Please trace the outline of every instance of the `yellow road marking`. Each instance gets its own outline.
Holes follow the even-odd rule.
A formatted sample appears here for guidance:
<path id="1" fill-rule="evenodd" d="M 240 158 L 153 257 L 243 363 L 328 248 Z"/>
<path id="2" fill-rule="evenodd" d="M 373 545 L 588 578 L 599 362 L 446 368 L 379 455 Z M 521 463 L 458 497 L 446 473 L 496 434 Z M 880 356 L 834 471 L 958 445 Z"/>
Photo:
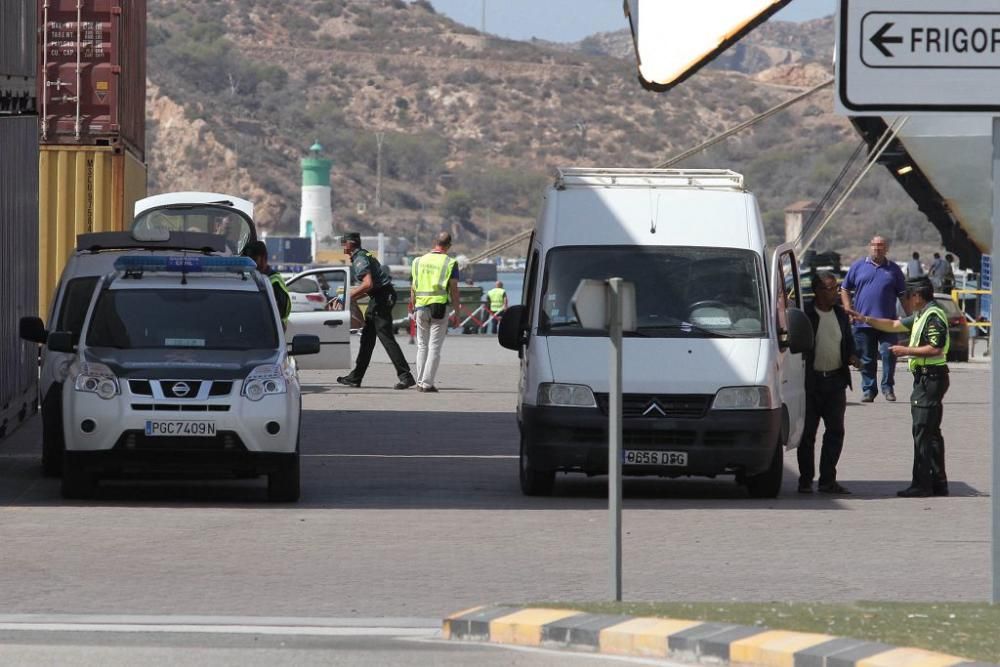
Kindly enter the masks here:
<path id="1" fill-rule="evenodd" d="M 635 618 L 601 630 L 600 636 L 600 651 L 604 653 L 666 657 L 667 653 L 667 637 L 693 627 L 701 625 L 701 622 L 681 620 L 650 618 Z"/>
<path id="2" fill-rule="evenodd" d="M 745 663 L 763 667 L 794 667 L 794 654 L 799 651 L 810 648 L 834 639 L 832 636 L 821 634 L 780 631 L 769 631 L 734 642 L 730 644 L 730 663 Z"/>
<path id="3" fill-rule="evenodd" d="M 524 609 L 496 619 L 490 622 L 490 638 L 491 642 L 535 646 L 540 645 L 542 626 L 566 618 L 581 614 L 572 610 L 548 609 Z"/>

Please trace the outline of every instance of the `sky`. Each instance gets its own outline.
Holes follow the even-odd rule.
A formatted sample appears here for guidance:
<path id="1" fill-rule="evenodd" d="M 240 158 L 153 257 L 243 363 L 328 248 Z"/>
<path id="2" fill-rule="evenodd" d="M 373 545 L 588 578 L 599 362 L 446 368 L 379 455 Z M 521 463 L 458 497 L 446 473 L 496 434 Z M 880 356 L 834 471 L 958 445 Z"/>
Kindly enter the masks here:
<path id="1" fill-rule="evenodd" d="M 627 28 L 628 24 L 623 13 L 621 0 L 430 0 L 436 10 L 456 21 L 479 29 L 482 17 L 482 2 L 486 2 L 486 32 L 511 39 L 526 40 L 532 37 L 559 42 L 574 42 L 594 33 L 611 31 Z M 787 21 L 802 21 L 834 14 L 835 0 L 794 0 L 775 17 Z"/>

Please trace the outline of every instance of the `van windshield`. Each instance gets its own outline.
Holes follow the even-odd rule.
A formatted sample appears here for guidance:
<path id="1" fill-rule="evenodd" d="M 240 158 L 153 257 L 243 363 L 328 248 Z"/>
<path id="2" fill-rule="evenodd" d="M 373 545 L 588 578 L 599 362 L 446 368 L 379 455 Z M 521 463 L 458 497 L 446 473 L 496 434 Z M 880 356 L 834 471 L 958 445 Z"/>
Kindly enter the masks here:
<path id="1" fill-rule="evenodd" d="M 231 252 L 240 254 L 249 241 L 253 240 L 252 224 L 239 212 L 229 207 L 209 204 L 177 204 L 141 212 L 135 219 L 132 226 L 132 231 L 141 233 L 154 230 L 202 232 L 224 236 Z"/>
<path id="2" fill-rule="evenodd" d="M 265 294 L 261 292 L 188 289 L 128 289 L 103 291 L 95 305 L 86 341 L 88 346 L 133 349 L 183 348 L 213 350 L 236 350 L 275 349 L 278 345 L 275 317 Z"/>
<path id="3" fill-rule="evenodd" d="M 635 284 L 638 329 L 633 335 L 645 337 L 686 338 L 738 337 L 757 338 L 766 336 L 764 275 L 758 255 L 749 250 L 709 247 L 575 246 L 554 249 L 548 253 L 540 309 L 539 328 L 542 335 L 600 335 L 600 332 L 583 328 L 576 318 L 571 303 L 572 297 L 582 279 L 604 279 L 618 277 Z"/>

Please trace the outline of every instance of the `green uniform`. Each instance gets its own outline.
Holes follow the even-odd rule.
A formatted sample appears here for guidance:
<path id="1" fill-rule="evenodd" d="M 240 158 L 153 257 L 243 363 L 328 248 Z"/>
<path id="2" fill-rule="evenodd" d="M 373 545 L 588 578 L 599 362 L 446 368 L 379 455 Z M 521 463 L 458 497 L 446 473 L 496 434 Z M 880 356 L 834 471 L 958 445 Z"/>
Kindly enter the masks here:
<path id="1" fill-rule="evenodd" d="M 282 324 L 286 326 L 291 310 L 291 299 L 289 291 L 282 276 L 276 271 L 272 269 L 268 274 L 268 278 L 272 286 L 274 292 L 275 298 Z"/>
<path id="2" fill-rule="evenodd" d="M 943 310 L 933 302 L 912 316 L 900 321 L 910 332 L 909 347 L 931 346 L 941 349 L 941 354 L 933 357 L 915 357 L 909 360 L 909 367 L 915 376 L 911 399 L 912 434 L 914 442 L 914 457 L 911 487 L 927 492 L 942 494 L 947 492 L 947 479 L 945 465 L 945 446 L 941 428 L 943 416 L 943 398 L 950 386 L 946 357 L 950 345 L 947 317 Z"/>

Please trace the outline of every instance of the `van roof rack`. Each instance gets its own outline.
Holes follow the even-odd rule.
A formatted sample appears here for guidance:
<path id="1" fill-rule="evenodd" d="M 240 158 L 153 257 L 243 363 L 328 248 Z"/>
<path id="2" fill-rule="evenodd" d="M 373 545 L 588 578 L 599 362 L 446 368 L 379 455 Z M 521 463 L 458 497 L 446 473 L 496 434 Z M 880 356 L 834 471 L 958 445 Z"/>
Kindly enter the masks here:
<path id="1" fill-rule="evenodd" d="M 713 189 L 745 191 L 742 174 L 726 169 L 658 169 L 636 168 L 601 168 L 574 167 L 570 168 L 557 168 L 556 189 L 565 189 L 569 187 L 598 187 L 603 186 Z"/>

